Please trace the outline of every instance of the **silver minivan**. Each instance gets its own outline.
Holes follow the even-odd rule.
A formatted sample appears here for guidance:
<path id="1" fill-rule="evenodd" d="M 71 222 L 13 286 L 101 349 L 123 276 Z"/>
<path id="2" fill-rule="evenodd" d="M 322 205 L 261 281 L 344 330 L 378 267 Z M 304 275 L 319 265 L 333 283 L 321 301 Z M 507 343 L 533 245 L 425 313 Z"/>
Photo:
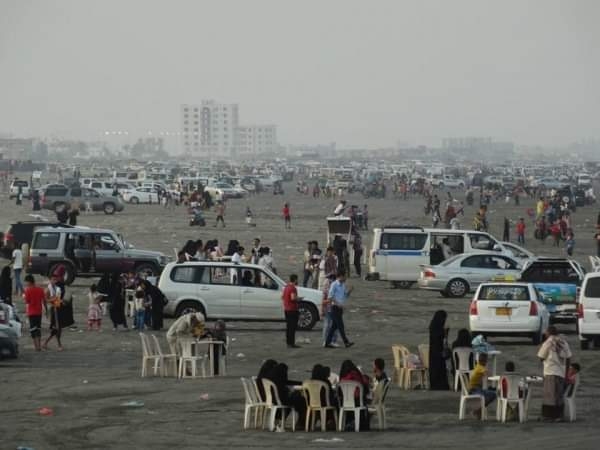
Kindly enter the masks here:
<path id="1" fill-rule="evenodd" d="M 582 350 L 587 350 L 589 347 L 589 342 L 593 340 L 595 346 L 600 346 L 600 272 L 590 272 L 585 275 L 577 300 L 577 310 L 578 316 L 577 325 L 577 329 Z"/>

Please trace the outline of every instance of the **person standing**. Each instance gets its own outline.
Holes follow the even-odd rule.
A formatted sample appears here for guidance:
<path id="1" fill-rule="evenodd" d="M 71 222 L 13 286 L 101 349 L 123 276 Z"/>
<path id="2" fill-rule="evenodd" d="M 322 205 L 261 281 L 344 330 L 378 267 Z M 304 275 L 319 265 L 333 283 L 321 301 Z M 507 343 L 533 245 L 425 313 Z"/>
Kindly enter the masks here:
<path id="1" fill-rule="evenodd" d="M 366 230 L 368 230 L 368 221 L 369 217 L 368 206 L 366 203 L 363 207 L 362 212 L 363 229 Z"/>
<path id="2" fill-rule="evenodd" d="M 77 218 L 79 215 L 79 207 L 73 207 L 68 213 L 68 221 L 70 226 L 77 226 Z"/>
<path id="3" fill-rule="evenodd" d="M 12 253 L 12 263 L 14 275 L 15 283 L 15 294 L 18 295 L 23 293 L 23 286 L 21 280 L 21 276 L 23 265 L 23 256 L 22 252 L 19 248 L 15 248 Z"/>
<path id="4" fill-rule="evenodd" d="M 34 189 L 31 194 L 32 206 L 33 211 L 39 211 L 41 210 L 40 199 L 40 195 L 38 190 Z"/>
<path id="5" fill-rule="evenodd" d="M 22 205 L 23 193 L 22 187 L 23 186 L 19 185 L 16 197 L 16 205 Z"/>
<path id="6" fill-rule="evenodd" d="M 62 351 L 63 349 L 61 341 L 62 330 L 60 318 L 59 314 L 59 310 L 63 304 L 64 291 L 59 287 L 60 277 L 58 273 L 53 273 L 51 277 L 45 293 L 46 302 L 51 304 L 50 311 L 50 335 L 43 344 L 43 349 L 47 351 L 48 344 L 53 337 L 56 337 L 58 347 L 58 351 Z"/>
<path id="7" fill-rule="evenodd" d="M 353 246 L 353 261 L 357 276 L 360 278 L 361 276 L 361 261 L 363 253 L 362 242 L 361 234 L 357 233 L 354 235 Z"/>
<path id="8" fill-rule="evenodd" d="M 307 241 L 307 248 L 304 252 L 303 259 L 304 266 L 302 287 L 307 287 L 310 279 L 313 273 L 313 268 L 311 260 L 315 245 L 314 246 L 314 241 Z"/>
<path id="9" fill-rule="evenodd" d="M 545 421 L 556 421 L 561 420 L 563 416 L 565 381 L 569 367 L 572 355 L 568 343 L 559 335 L 556 326 L 549 326 L 546 332 L 546 339 L 539 349 L 537 355 L 543 362 L 543 393 L 542 416 Z"/>
<path id="10" fill-rule="evenodd" d="M 333 348 L 332 341 L 334 333 L 338 331 L 343 341 L 346 348 L 350 347 L 355 344 L 349 341 L 345 333 L 345 328 L 343 318 L 343 311 L 348 298 L 352 291 L 352 287 L 348 288 L 345 286 L 346 276 L 345 271 L 339 271 L 337 274 L 336 280 L 331 284 L 328 295 L 328 300 L 331 305 L 331 323 L 325 344 L 325 348 Z"/>
<path id="11" fill-rule="evenodd" d="M 510 240 L 510 222 L 508 218 L 506 217 L 504 217 L 503 228 L 503 238 L 502 238 L 504 242 L 509 242 Z"/>
<path id="12" fill-rule="evenodd" d="M 290 208 L 288 203 L 285 203 L 282 212 L 284 220 L 284 228 L 287 229 L 291 229 L 291 213 Z"/>
<path id="13" fill-rule="evenodd" d="M 33 341 L 35 351 L 41 351 L 41 330 L 43 310 L 46 306 L 45 300 L 46 296 L 44 290 L 40 287 L 36 286 L 34 278 L 31 274 L 25 277 L 25 289 L 23 293 L 23 298 L 26 305 L 26 314 L 29 320 L 29 324 L 30 334 Z"/>
<path id="14" fill-rule="evenodd" d="M 331 304 L 328 299 L 329 290 L 331 286 L 331 284 L 335 279 L 335 275 L 328 275 L 324 280 L 320 289 L 322 292 L 321 316 L 323 320 L 323 345 L 325 346 L 327 343 L 327 337 L 332 324 L 331 315 Z M 336 334 L 334 334 L 331 343 L 332 346 L 337 347 L 336 340 Z"/>
<path id="15" fill-rule="evenodd" d="M 523 217 L 520 217 L 518 222 L 516 226 L 517 242 L 521 245 L 525 245 L 525 235 L 526 225 Z"/>
<path id="16" fill-rule="evenodd" d="M 258 264 L 260 257 L 261 249 L 261 245 L 260 247 L 261 242 L 259 238 L 255 238 L 253 241 L 253 246 L 251 252 L 250 264 Z"/>
<path id="17" fill-rule="evenodd" d="M 446 361 L 448 354 L 447 338 L 449 329 L 445 325 L 447 314 L 445 310 L 437 310 L 434 314 L 429 327 L 429 368 L 430 390 L 449 390 L 448 376 L 447 372 Z"/>
<path id="18" fill-rule="evenodd" d="M 125 314 L 125 300 L 123 294 L 123 286 L 118 273 L 114 273 L 109 277 L 107 274 L 102 288 L 108 290 L 108 296 L 110 300 L 110 317 L 113 324 L 114 331 L 117 331 L 118 325 L 122 324 L 125 330 L 128 330 L 127 322 Z M 98 290 L 103 293 L 104 293 L 99 283 Z"/>
<path id="19" fill-rule="evenodd" d="M 225 213 L 225 206 L 224 202 L 222 200 L 218 201 L 215 207 L 216 215 L 216 221 L 214 227 L 218 227 L 216 226 L 221 222 L 223 226 L 224 229 L 225 227 L 224 215 Z"/>
<path id="20" fill-rule="evenodd" d="M 12 306 L 12 293 L 13 295 L 12 286 L 11 269 L 9 265 L 5 265 L 0 273 L 0 301 Z"/>
<path id="21" fill-rule="evenodd" d="M 289 276 L 289 281 L 283 290 L 282 297 L 286 322 L 286 343 L 288 348 L 300 348 L 295 343 L 295 335 L 299 318 L 298 303 L 298 295 L 297 291 L 298 277 L 295 273 Z"/>

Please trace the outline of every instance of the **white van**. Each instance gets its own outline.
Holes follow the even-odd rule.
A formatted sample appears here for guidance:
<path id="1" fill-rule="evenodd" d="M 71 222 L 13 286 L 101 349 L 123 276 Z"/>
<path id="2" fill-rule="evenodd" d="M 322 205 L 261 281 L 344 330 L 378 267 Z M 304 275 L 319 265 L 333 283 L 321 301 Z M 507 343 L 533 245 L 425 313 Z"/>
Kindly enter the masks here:
<path id="1" fill-rule="evenodd" d="M 585 275 L 577 301 L 577 310 L 578 316 L 577 325 L 577 329 L 582 350 L 588 350 L 590 340 L 593 340 L 595 346 L 600 345 L 600 272 L 590 272 Z"/>
<path id="2" fill-rule="evenodd" d="M 19 187 L 21 190 L 22 198 L 30 198 L 31 188 L 30 184 L 28 180 L 19 179 L 15 179 L 10 183 L 10 188 L 9 199 L 17 198 L 19 191 Z"/>
<path id="3" fill-rule="evenodd" d="M 503 246 L 499 240 L 484 232 L 469 230 L 455 230 L 435 228 L 425 228 L 413 226 L 394 226 L 390 227 L 375 228 L 373 238 L 371 251 L 369 255 L 369 271 L 366 280 L 380 280 L 391 281 L 395 287 L 408 288 L 418 280 L 420 272 L 420 265 L 437 265 L 445 260 L 442 244 L 447 244 L 451 255 L 466 253 L 487 251 L 511 256 L 510 251 Z"/>

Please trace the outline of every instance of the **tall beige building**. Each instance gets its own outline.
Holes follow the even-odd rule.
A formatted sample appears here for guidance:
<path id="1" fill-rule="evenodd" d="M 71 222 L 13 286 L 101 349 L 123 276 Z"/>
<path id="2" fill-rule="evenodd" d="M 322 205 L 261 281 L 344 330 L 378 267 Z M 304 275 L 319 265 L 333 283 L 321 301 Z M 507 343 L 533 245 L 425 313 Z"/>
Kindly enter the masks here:
<path id="1" fill-rule="evenodd" d="M 239 155 L 241 156 L 258 154 L 273 153 L 278 149 L 277 134 L 277 130 L 275 125 L 251 125 L 249 126 L 240 126 L 238 129 Z"/>

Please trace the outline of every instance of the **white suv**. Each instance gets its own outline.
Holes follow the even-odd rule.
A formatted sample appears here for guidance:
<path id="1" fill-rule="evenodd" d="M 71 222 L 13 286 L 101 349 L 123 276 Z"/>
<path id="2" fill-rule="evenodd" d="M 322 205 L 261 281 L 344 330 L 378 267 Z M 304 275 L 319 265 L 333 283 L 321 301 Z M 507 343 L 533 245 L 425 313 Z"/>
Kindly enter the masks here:
<path id="1" fill-rule="evenodd" d="M 592 272 L 585 275 L 577 301 L 577 310 L 578 316 L 577 325 L 577 329 L 580 341 L 581 349 L 588 350 L 590 340 L 593 340 L 595 346 L 600 344 L 600 272 Z"/>
<path id="2" fill-rule="evenodd" d="M 158 285 L 168 299 L 168 303 L 165 307 L 165 314 L 177 317 L 187 312 L 196 311 L 202 312 L 207 319 L 268 320 L 285 320 L 281 295 L 286 283 L 270 270 L 257 265 L 226 262 L 198 261 L 199 262 L 169 263 L 162 272 Z M 300 317 L 297 325 L 300 330 L 311 330 L 318 321 L 322 295 L 319 290 L 298 287 Z"/>

